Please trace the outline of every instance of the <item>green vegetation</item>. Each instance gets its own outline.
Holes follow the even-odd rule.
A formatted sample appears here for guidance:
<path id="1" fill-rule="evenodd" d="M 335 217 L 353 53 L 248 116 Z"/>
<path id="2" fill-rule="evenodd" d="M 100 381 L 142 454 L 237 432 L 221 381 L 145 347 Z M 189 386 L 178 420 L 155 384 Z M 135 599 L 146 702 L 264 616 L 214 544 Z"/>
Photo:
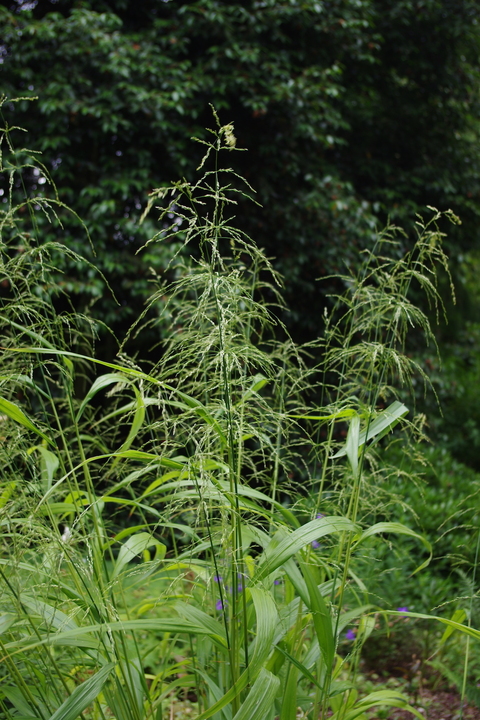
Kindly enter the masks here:
<path id="1" fill-rule="evenodd" d="M 469 679 L 476 668 L 480 630 L 476 629 L 476 553 L 470 558 L 461 545 L 477 539 L 471 528 L 479 520 L 469 510 L 455 554 L 469 589 L 460 595 L 453 581 L 432 618 L 430 601 L 422 604 L 423 577 L 436 578 L 432 556 L 437 546 L 442 557 L 439 573 L 450 572 L 435 513 L 416 530 L 395 482 L 414 482 L 414 469 L 394 447 L 416 450 L 423 437 L 424 418 L 412 412 L 416 380 L 429 381 L 406 347 L 408 333 L 433 341 L 428 317 L 413 299 L 421 292 L 442 313 L 435 272 L 449 273 L 438 223 L 458 220 L 454 213 L 429 210 L 428 220 L 417 222 L 414 247 L 405 250 L 402 232 L 391 224 L 359 258 L 359 271 L 342 278 L 343 291 L 324 315 L 321 335 L 304 346 L 293 341 L 279 318 L 283 308 L 280 279 L 265 254 L 232 220 L 237 201 L 245 202 L 254 191 L 229 167 L 238 156 L 233 125 L 222 125 L 214 111 L 215 129 L 204 134 L 199 179 L 153 190 L 145 218 L 159 213 L 158 230 L 144 248 L 149 258 L 158 246 L 170 257 L 168 285 L 159 280 L 145 308 L 133 324 L 114 362 L 97 355 L 99 323 L 72 307 L 56 280 L 60 253 L 88 274 L 94 267 L 41 232 L 46 223 L 55 229 L 68 209 L 58 200 L 25 194 L 19 206 L 12 192 L 1 215 L 1 374 L 0 603 L 0 712 L 4 718 L 157 720 L 174 717 L 176 706 L 197 719 L 260 720 L 331 717 L 335 720 L 364 719 L 372 708 L 408 708 L 422 718 L 405 693 L 386 684 L 365 693 L 359 669 L 361 654 L 389 622 L 397 637 L 408 627 L 430 627 L 431 642 L 424 660 L 438 671 L 455 676 L 463 697 L 475 695 Z M 3 167 L 10 188 L 27 173 L 49 179 L 30 151 L 16 149 L 16 132 L 5 129 Z M 130 340 L 147 332 L 161 343 L 144 359 L 127 355 Z M 401 573 L 402 597 L 388 597 L 388 585 L 411 546 L 416 560 Z M 407 500 L 415 513 L 421 503 L 413 484 Z M 460 653 L 461 668 L 449 666 L 449 653 Z M 161 300 L 163 312 L 157 319 L 149 310 Z M 372 588 L 364 581 L 379 568 Z M 461 509 L 445 505 L 451 519 Z M 476 493 L 474 475 L 464 481 Z"/>
<path id="2" fill-rule="evenodd" d="M 240 145 L 249 151 L 236 158 L 236 168 L 255 188 L 260 207 L 239 200 L 235 225 L 254 239 L 284 278 L 287 312 L 283 318 L 296 342 L 317 338 L 321 328 L 318 315 L 328 293 L 343 292 L 337 283 L 316 283 L 318 277 L 358 270 L 359 249 L 373 246 L 376 232 L 390 219 L 406 228 L 413 243 L 412 219 L 428 205 L 453 211 L 462 218 L 462 229 L 448 229 L 452 257 L 479 245 L 479 191 L 478 92 L 479 6 L 475 0 L 278 0 L 227 2 L 220 0 L 37 0 L 4 0 L 0 5 L 2 36 L 0 75 L 2 91 L 11 97 L 38 96 L 36 103 L 17 103 L 9 113 L 10 123 L 26 128 L 59 187 L 60 197 L 86 221 L 97 251 L 95 262 L 106 275 L 121 305 L 116 305 L 95 274 L 81 272 L 75 263 L 59 255 L 54 262 L 65 274 L 58 278 L 75 294 L 75 307 L 82 312 L 94 302 L 91 312 L 119 334 L 138 316 L 149 293 L 150 268 L 161 274 L 172 256 L 165 246 L 151 245 L 149 254 L 134 255 L 156 230 L 152 222 L 137 226 L 149 191 L 183 177 L 192 177 L 201 157 L 201 147 L 191 147 L 190 136 L 207 138 L 204 128 L 210 124 L 209 102 L 216 107 L 224 124 L 234 120 Z M 63 231 L 42 223 L 42 237 L 62 242 L 83 256 L 94 259 L 78 223 L 62 214 Z M 48 196 L 50 187 L 25 172 L 26 186 Z M 144 357 L 156 338 L 145 335 L 139 352 Z M 115 355 L 115 346 L 105 347 L 107 359 Z"/>

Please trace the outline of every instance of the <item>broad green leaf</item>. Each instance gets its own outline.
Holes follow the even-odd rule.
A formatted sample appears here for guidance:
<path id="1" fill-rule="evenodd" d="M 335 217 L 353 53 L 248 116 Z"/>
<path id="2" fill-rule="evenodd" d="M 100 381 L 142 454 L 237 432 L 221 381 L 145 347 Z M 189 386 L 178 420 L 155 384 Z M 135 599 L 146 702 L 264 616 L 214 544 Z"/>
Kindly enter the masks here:
<path id="1" fill-rule="evenodd" d="M 227 444 L 227 439 L 218 421 L 209 413 L 207 409 L 200 401 L 185 394 L 177 389 L 171 388 L 174 392 L 183 402 L 188 407 L 194 410 L 196 414 L 204 420 L 213 428 L 224 445 Z M 171 402 L 168 404 L 178 404 L 175 402 Z"/>
<path id="2" fill-rule="evenodd" d="M 302 573 L 308 589 L 309 597 L 308 607 L 311 612 L 315 630 L 319 645 L 326 667 L 328 676 L 330 675 L 333 665 L 335 654 L 335 645 L 332 626 L 332 616 L 320 591 L 319 590 L 311 571 L 307 564 L 302 563 Z"/>
<path id="3" fill-rule="evenodd" d="M 144 380 L 171 392 L 176 396 L 180 398 L 186 406 L 192 409 L 203 419 L 214 428 L 223 444 L 227 444 L 227 439 L 218 421 L 212 416 L 201 402 L 191 397 L 174 387 L 166 383 L 160 381 L 156 378 L 136 369 L 122 366 L 78 353 L 62 350 L 58 350 L 54 348 L 48 349 L 40 347 L 33 347 L 29 348 L 15 348 L 14 351 L 20 353 L 52 354 L 65 358 L 73 358 L 85 360 L 112 369 L 121 373 L 123 382 L 126 382 L 125 375 Z M 166 397 L 165 402 L 174 405 L 174 401 L 170 402 Z"/>
<path id="4" fill-rule="evenodd" d="M 279 643 L 296 621 L 298 617 L 299 608 L 301 599 L 307 607 L 309 602 L 308 595 L 308 590 L 305 582 L 301 575 L 303 584 L 305 588 L 305 599 L 298 597 L 294 598 L 289 604 L 283 607 L 279 614 L 279 619 L 273 643 L 275 646 Z M 331 595 L 334 587 L 334 582 L 331 580 L 318 585 L 318 589 L 322 596 L 326 597 Z M 339 580 L 336 584 L 338 587 Z M 300 575 L 300 571 L 297 569 Z"/>
<path id="5" fill-rule="evenodd" d="M 273 549 L 269 546 L 262 557 L 255 573 L 255 580 L 258 581 L 266 577 L 284 563 L 291 557 L 304 547 L 313 541 L 332 533 L 349 531 L 352 532 L 357 529 L 353 523 L 346 518 L 334 516 L 328 516 L 313 520 L 289 534 L 277 545 Z"/>
<path id="6" fill-rule="evenodd" d="M 179 615 L 192 622 L 205 628 L 211 637 L 218 637 L 222 645 L 226 648 L 227 644 L 225 630 L 222 624 L 203 611 L 193 605 L 181 601 L 175 602 L 175 608 Z"/>
<path id="7" fill-rule="evenodd" d="M 323 415 L 289 415 L 288 417 L 295 419 L 314 420 L 331 420 L 349 418 L 354 416 L 358 413 L 355 409 L 345 409 L 331 414 Z"/>
<path id="8" fill-rule="evenodd" d="M 338 635 L 352 622 L 372 609 L 372 605 L 363 605 L 341 614 L 338 620 L 338 625 L 337 629 Z"/>
<path id="9" fill-rule="evenodd" d="M 238 711 L 232 720 L 264 720 L 273 704 L 280 686 L 280 681 L 277 677 L 267 670 L 262 668 L 247 697 Z"/>
<path id="10" fill-rule="evenodd" d="M 223 692 L 219 686 L 215 683 L 208 673 L 202 672 L 197 666 L 196 672 L 204 681 L 208 687 L 211 694 L 210 700 L 214 699 L 212 704 L 218 702 L 223 697 Z M 232 712 L 230 707 L 228 706 L 222 708 L 221 712 L 224 720 L 232 720 Z"/>
<path id="11" fill-rule="evenodd" d="M 262 503 L 271 507 L 273 506 L 280 511 L 283 509 L 282 505 L 257 489 L 239 484 L 236 487 L 236 492 L 239 496 L 258 500 Z M 220 480 L 216 480 L 215 485 L 222 489 L 225 494 L 229 493 L 230 487 L 226 481 Z"/>
<path id="12" fill-rule="evenodd" d="M 181 474 L 179 470 L 172 470 L 155 479 L 146 489 L 140 496 L 139 500 L 146 498 L 162 485 L 177 477 Z"/>
<path id="13" fill-rule="evenodd" d="M 283 563 L 283 568 L 287 576 L 294 587 L 298 595 L 307 606 L 308 604 L 308 590 L 304 579 L 300 571 L 293 558 L 291 558 Z"/>
<path id="14" fill-rule="evenodd" d="M 0 414 L 5 414 L 12 420 L 22 425 L 27 429 L 34 432 L 50 444 L 52 444 L 51 440 L 40 430 L 35 425 L 17 405 L 3 398 L 0 398 Z"/>
<path id="15" fill-rule="evenodd" d="M 114 663 L 109 663 L 103 667 L 100 671 L 77 687 L 67 699 L 50 718 L 50 720 L 74 720 L 94 701 L 101 691 L 110 674 L 115 667 Z"/>
<path id="16" fill-rule="evenodd" d="M 132 536 L 124 543 L 120 549 L 114 568 L 112 575 L 112 579 L 116 578 L 126 564 L 149 547 L 156 546 L 156 559 L 160 559 L 164 557 L 166 550 L 166 546 L 154 538 L 150 533 L 143 532 Z"/>
<path id="17" fill-rule="evenodd" d="M 86 407 L 93 397 L 104 388 L 121 383 L 128 384 L 131 382 L 126 375 L 119 373 L 108 373 L 99 377 L 95 380 L 87 394 L 84 398 L 80 406 L 74 422 L 78 423 Z"/>
<path id="18" fill-rule="evenodd" d="M 155 462 L 165 467 L 176 469 L 184 469 L 186 463 L 181 462 L 177 459 L 164 458 L 152 453 L 134 450 L 128 450 L 124 451 L 121 451 L 111 454 L 111 457 L 119 457 L 150 462 Z M 90 459 L 101 459 L 105 456 L 97 456 L 99 457 Z"/>
<path id="19" fill-rule="evenodd" d="M 367 435 L 367 430 L 360 431 L 358 439 L 358 447 L 360 447 L 366 442 L 376 438 L 376 442 L 382 438 L 386 434 L 397 424 L 399 420 L 409 412 L 408 408 L 403 404 L 398 401 L 394 401 L 389 407 L 382 411 L 368 427 L 368 438 Z M 347 445 L 344 445 L 339 451 L 332 456 L 332 459 L 338 458 L 347 454 Z"/>
<path id="20" fill-rule="evenodd" d="M 271 593 L 265 589 L 259 586 L 248 589 L 254 603 L 256 614 L 256 637 L 254 643 L 254 649 L 249 668 L 253 678 L 266 660 L 272 649 L 273 645 L 273 640 L 278 621 L 278 616 L 275 602 Z"/>
<path id="21" fill-rule="evenodd" d="M 258 587 L 247 590 L 251 595 L 255 606 L 257 621 L 256 637 L 254 643 L 254 648 L 249 667 L 243 672 L 232 687 L 215 703 L 209 708 L 198 716 L 196 720 L 206 720 L 227 706 L 256 676 L 260 672 L 268 672 L 262 667 L 272 648 L 275 629 L 278 619 L 275 603 L 270 593 L 264 589 Z"/>
<path id="22" fill-rule="evenodd" d="M 428 565 L 432 556 L 432 546 L 426 538 L 407 527 L 399 523 L 391 522 L 382 522 L 372 526 L 354 538 L 355 545 L 359 544 L 367 538 L 376 534 L 387 533 L 392 533 L 410 536 L 421 541 L 429 553 L 429 557 L 411 574 L 414 575 Z"/>

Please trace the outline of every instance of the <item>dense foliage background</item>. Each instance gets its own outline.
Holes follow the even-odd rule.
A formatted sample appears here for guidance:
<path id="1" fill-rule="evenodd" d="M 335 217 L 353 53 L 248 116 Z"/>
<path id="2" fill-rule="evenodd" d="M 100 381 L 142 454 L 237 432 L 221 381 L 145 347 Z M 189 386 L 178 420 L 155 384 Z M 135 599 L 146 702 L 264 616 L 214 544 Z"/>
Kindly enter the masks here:
<path id="1" fill-rule="evenodd" d="M 476 394 L 478 331 L 473 323 L 479 307 L 475 293 L 479 236 L 479 6 L 474 0 L 304 0 L 249 2 L 132 0 L 4 0 L 1 4 L 1 87 L 8 96 L 39 97 L 10 107 L 7 120 L 29 130 L 29 146 L 42 151 L 42 159 L 58 187 L 61 200 L 73 207 L 88 226 L 96 252 L 95 258 L 79 221 L 65 214 L 63 231 L 39 220 L 41 240 L 56 239 L 93 260 L 106 277 L 118 301 L 105 288 L 100 275 L 58 255 L 59 285 L 72 293 L 78 310 L 88 310 L 113 328 L 120 339 L 165 270 L 177 245 L 155 245 L 135 254 L 157 229 L 154 213 L 141 227 L 137 224 L 151 190 L 182 176 L 192 178 L 203 149 L 189 137 L 206 137 L 205 127 L 213 125 L 209 102 L 217 108 L 222 122 L 234 121 L 238 145 L 249 151 L 235 156 L 235 169 L 252 182 L 259 205 L 240 201 L 235 223 L 264 248 L 284 277 L 288 329 L 296 341 L 310 340 L 318 335 L 327 294 L 338 291 L 338 281 L 316 279 L 358 268 L 361 248 L 372 246 L 375 231 L 390 218 L 408 229 L 427 205 L 451 209 L 462 218 L 462 227 L 449 230 L 447 245 L 457 286 L 457 307 L 449 306 L 450 324 L 438 330 L 449 372 L 438 377 L 437 389 L 443 401 L 445 416 L 434 429 L 457 454 L 477 466 L 480 443 Z M 28 188 L 52 195 L 49 184 L 33 173 L 23 178 Z M 132 348 L 144 357 L 157 338 L 158 328 Z M 106 338 L 102 352 L 113 357 L 116 345 Z M 433 348 L 423 360 L 438 367 Z M 180 223 L 178 241 L 184 239 Z"/>

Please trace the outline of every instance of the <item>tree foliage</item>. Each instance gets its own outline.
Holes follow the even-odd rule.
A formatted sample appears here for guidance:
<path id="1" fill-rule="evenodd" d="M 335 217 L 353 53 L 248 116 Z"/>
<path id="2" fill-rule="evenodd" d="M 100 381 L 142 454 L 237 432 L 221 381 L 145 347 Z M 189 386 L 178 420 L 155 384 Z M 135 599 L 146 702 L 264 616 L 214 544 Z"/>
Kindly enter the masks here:
<path id="1" fill-rule="evenodd" d="M 359 249 L 372 243 L 375 228 L 389 216 L 410 216 L 427 204 L 452 208 L 465 222 L 454 242 L 465 247 L 478 240 L 479 153 L 477 148 L 479 9 L 475 0 L 261 0 L 239 3 L 224 0 L 170 1 L 94 0 L 5 0 L 0 8 L 3 36 L 1 73 L 3 90 L 10 96 L 38 96 L 38 101 L 13 105 L 8 122 L 25 127 L 58 186 L 61 200 L 73 206 L 89 227 L 97 253 L 96 262 L 107 277 L 121 305 L 117 305 L 96 276 L 85 277 L 74 265 L 64 267 L 63 281 L 77 294 L 81 307 L 97 299 L 96 313 L 119 330 L 137 313 L 151 289 L 149 281 L 166 269 L 173 248 L 153 245 L 139 256 L 135 253 L 155 230 L 153 214 L 141 228 L 137 225 L 149 191 L 179 176 L 192 177 L 202 151 L 189 137 L 205 137 L 204 127 L 212 124 L 209 102 L 216 107 L 223 122 L 234 121 L 238 144 L 249 151 L 235 156 L 235 168 L 252 183 L 260 206 L 241 202 L 235 211 L 238 225 L 258 241 L 285 277 L 290 330 L 300 339 L 317 335 L 323 303 L 318 278 L 359 264 Z M 46 223 L 38 231 L 42 242 L 58 232 L 67 246 L 91 254 L 77 223 L 65 217 L 64 230 L 54 230 Z M 26 174 L 27 186 L 50 193 L 49 184 Z"/>

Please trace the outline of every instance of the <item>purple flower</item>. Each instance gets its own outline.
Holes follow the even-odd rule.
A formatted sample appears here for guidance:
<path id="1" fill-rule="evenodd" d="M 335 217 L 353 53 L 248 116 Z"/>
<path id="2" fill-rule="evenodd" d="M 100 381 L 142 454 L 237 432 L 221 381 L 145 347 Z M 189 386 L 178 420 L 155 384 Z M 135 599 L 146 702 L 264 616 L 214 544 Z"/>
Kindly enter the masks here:
<path id="1" fill-rule="evenodd" d="M 222 611 L 223 609 L 223 603 L 220 599 L 216 601 L 216 607 L 217 611 Z"/>
<path id="2" fill-rule="evenodd" d="M 216 575 L 215 574 L 213 578 L 216 583 L 218 583 L 222 582 L 223 579 L 222 576 Z"/>
<path id="3" fill-rule="evenodd" d="M 237 588 L 238 592 L 242 592 L 243 590 L 243 586 L 240 582 L 240 584 L 238 584 Z"/>
<path id="4" fill-rule="evenodd" d="M 317 515 L 316 513 L 316 519 L 320 519 L 326 516 L 322 513 L 318 513 Z"/>
<path id="5" fill-rule="evenodd" d="M 345 638 L 348 640 L 355 640 L 356 634 L 355 636 L 355 632 L 353 629 L 349 629 L 345 635 Z"/>
<path id="6" fill-rule="evenodd" d="M 396 611 L 399 612 L 408 612 L 408 607 L 406 606 L 402 606 L 404 607 L 400 607 L 396 608 Z"/>
<path id="7" fill-rule="evenodd" d="M 279 585 L 281 584 L 281 580 L 277 579 L 275 580 L 274 581 L 274 585 Z"/>
<path id="8" fill-rule="evenodd" d="M 318 549 L 322 546 L 320 544 L 317 540 L 313 540 L 311 543 L 312 548 L 314 549 Z"/>

